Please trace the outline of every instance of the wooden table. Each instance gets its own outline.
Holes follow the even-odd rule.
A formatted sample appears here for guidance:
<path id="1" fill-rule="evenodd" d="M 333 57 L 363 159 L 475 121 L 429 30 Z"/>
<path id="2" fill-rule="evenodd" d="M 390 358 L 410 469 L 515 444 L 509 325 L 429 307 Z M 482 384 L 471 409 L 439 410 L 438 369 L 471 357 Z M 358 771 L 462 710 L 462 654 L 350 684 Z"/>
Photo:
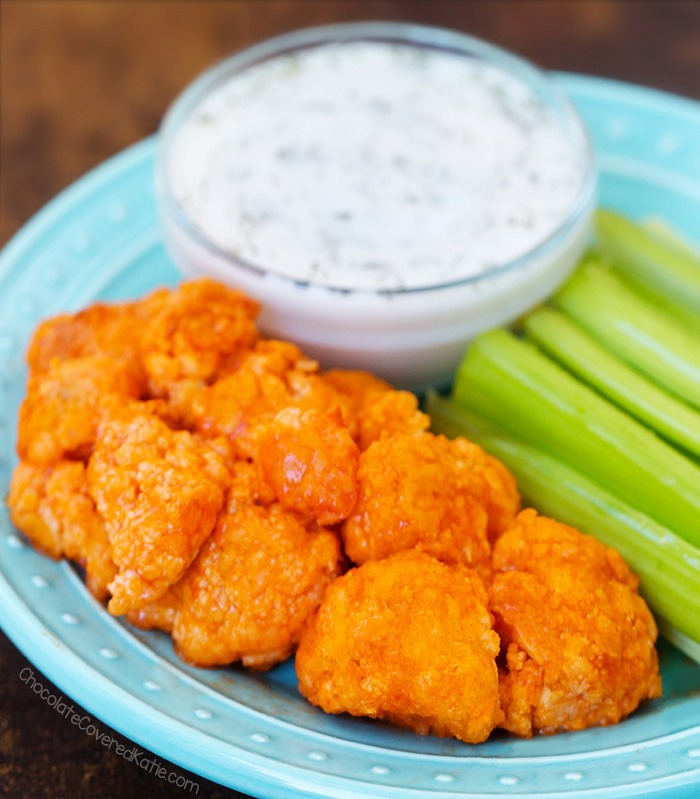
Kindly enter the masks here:
<path id="1" fill-rule="evenodd" d="M 118 0 L 67 2 L 60 0 L 0 0 L 0 244 L 4 244 L 49 199 L 99 162 L 155 131 L 170 100 L 200 71 L 232 51 L 269 36 L 303 26 L 358 19 L 400 19 L 463 30 L 512 49 L 549 69 L 583 72 L 640 83 L 700 99 L 700 3 L 695 0 L 355 0 L 275 0 L 122 2 Z M 107 749 L 70 724 L 30 690 L 23 669 L 30 668 L 49 691 L 60 693 L 2 636 L 0 646 L 0 795 L 10 797 L 166 797 L 240 797 L 161 760 L 164 770 L 192 783 L 181 788 Z M 107 726 L 95 720 L 100 730 L 112 734 Z"/>

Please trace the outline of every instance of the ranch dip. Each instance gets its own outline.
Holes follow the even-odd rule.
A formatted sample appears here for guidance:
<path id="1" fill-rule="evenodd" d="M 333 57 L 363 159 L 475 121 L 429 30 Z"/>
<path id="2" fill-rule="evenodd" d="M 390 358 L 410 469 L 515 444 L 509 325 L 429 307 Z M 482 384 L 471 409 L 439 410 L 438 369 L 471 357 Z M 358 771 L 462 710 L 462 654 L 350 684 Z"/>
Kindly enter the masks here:
<path id="1" fill-rule="evenodd" d="M 435 286 L 481 275 L 524 254 L 548 237 L 564 221 L 584 181 L 584 164 L 554 117 L 528 87 L 496 67 L 459 54 L 407 44 L 365 41 L 351 41 L 317 46 L 274 57 L 235 74 L 211 91 L 190 113 L 173 139 L 166 168 L 174 197 L 199 230 L 219 248 L 247 263 L 296 281 L 347 289 L 397 290 Z"/>

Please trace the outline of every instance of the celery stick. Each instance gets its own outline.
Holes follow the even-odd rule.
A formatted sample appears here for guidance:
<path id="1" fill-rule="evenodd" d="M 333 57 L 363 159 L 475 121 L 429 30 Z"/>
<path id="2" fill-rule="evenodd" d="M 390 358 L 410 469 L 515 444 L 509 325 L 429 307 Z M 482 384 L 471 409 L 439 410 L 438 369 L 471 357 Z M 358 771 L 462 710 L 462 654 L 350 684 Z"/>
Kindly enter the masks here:
<path id="1" fill-rule="evenodd" d="M 696 337 L 700 337 L 700 315 L 684 307 L 678 305 L 666 297 L 657 294 L 640 286 L 635 286 L 634 290 L 645 299 L 653 304 L 656 309 L 672 316 L 677 322 Z"/>
<path id="2" fill-rule="evenodd" d="M 662 636 L 671 643 L 688 657 L 700 665 L 700 643 L 685 634 L 663 619 L 659 618 L 658 621 L 659 630 Z"/>
<path id="3" fill-rule="evenodd" d="M 584 533 L 592 535 L 617 550 L 640 579 L 642 592 L 652 611 L 664 621 L 666 630 L 671 625 L 688 639 L 700 640 L 700 551 L 648 517 L 618 499 L 597 484 L 555 458 L 511 435 L 487 420 L 436 394 L 429 394 L 425 408 L 431 417 L 434 431 L 452 437 L 464 435 L 501 460 L 513 473 L 526 502 L 544 514 L 575 527 Z"/>
<path id="4" fill-rule="evenodd" d="M 636 283 L 627 283 L 638 294 L 653 304 L 655 308 L 673 316 L 677 323 L 682 325 L 696 336 L 700 336 L 700 314 L 676 303 L 673 299 L 652 289 L 648 284 Z M 596 249 L 591 249 L 586 252 L 581 260 L 580 264 L 592 263 L 600 267 L 612 270 L 614 274 L 620 275 L 611 259 L 609 254 L 605 254 Z"/>
<path id="5" fill-rule="evenodd" d="M 496 329 L 480 336 L 473 342 L 457 372 L 452 398 L 512 433 L 560 458 L 619 497 L 695 545 L 700 545 L 700 468 L 645 427 L 576 379 L 529 343 L 518 339 L 505 329 Z"/>
<path id="6" fill-rule="evenodd" d="M 653 429 L 670 442 L 695 455 L 700 457 L 700 413 L 661 389 L 608 352 L 565 315 L 555 310 L 543 307 L 527 315 L 521 322 L 528 337 L 560 364 Z"/>
<path id="7" fill-rule="evenodd" d="M 589 261 L 580 267 L 554 296 L 554 302 L 609 350 L 665 388 L 696 407 L 700 407 L 700 337 L 632 290 L 611 272 Z"/>
<path id="8" fill-rule="evenodd" d="M 657 242 L 664 246 L 672 249 L 683 256 L 692 260 L 695 264 L 696 268 L 700 270 L 700 249 L 670 225 L 663 218 L 657 217 L 650 217 L 643 220 L 641 228 Z"/>
<path id="9" fill-rule="evenodd" d="M 648 287 L 653 291 L 666 296 L 678 305 L 700 315 L 700 255 L 667 242 L 617 213 L 600 209 L 596 215 L 596 232 L 602 250 L 610 256 L 616 267 L 630 282 Z"/>

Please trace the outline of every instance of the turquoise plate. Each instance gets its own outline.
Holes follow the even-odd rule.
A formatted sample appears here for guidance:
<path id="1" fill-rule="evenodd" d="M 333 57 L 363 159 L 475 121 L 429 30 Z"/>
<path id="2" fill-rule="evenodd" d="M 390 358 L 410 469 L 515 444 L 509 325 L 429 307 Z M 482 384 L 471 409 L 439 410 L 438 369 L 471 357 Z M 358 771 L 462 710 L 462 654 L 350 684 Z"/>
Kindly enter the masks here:
<path id="1" fill-rule="evenodd" d="M 324 715 L 298 696 L 291 662 L 260 676 L 237 669 L 207 670 L 190 669 L 176 658 L 166 635 L 137 632 L 111 617 L 92 599 L 71 567 L 39 556 L 11 525 L 5 506 L 0 511 L 0 622 L 11 639 L 59 689 L 134 742 L 204 777 L 265 799 L 311 796 L 394 798 L 503 797 L 659 797 L 695 799 L 700 795 L 700 668 L 668 645 L 660 647 L 666 694 L 617 726 L 530 740 L 499 737 L 477 746 L 413 734 L 376 722 Z M 0 257 L 0 494 L 5 495 L 14 461 L 14 420 L 24 389 L 23 352 L 32 329 L 41 318 L 60 311 L 73 311 L 95 300 L 120 300 L 140 295 L 160 284 L 175 284 L 179 276 L 163 251 L 156 222 L 152 181 L 155 142 L 149 138 L 96 169 L 53 201 L 10 242 Z M 650 90 L 591 78 L 559 75 L 591 127 L 602 170 L 601 201 L 636 217 L 661 215 L 691 238 L 700 236 L 700 104 Z"/>

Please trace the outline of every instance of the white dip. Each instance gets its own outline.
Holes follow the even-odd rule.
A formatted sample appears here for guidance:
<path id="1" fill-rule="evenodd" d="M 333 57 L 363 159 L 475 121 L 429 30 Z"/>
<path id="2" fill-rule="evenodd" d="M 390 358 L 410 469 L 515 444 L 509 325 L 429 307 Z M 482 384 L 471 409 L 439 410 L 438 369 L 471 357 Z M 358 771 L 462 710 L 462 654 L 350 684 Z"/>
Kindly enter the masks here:
<path id="1" fill-rule="evenodd" d="M 583 182 L 583 164 L 553 117 L 530 89 L 496 68 L 455 54 L 408 45 L 376 42 L 349 42 L 314 47 L 260 63 L 228 79 L 202 100 L 182 126 L 172 144 L 167 167 L 174 196 L 201 231 L 223 250 L 263 269 L 300 281 L 342 288 L 396 289 L 439 285 L 482 273 L 522 255 L 549 236 L 564 220 Z"/>

